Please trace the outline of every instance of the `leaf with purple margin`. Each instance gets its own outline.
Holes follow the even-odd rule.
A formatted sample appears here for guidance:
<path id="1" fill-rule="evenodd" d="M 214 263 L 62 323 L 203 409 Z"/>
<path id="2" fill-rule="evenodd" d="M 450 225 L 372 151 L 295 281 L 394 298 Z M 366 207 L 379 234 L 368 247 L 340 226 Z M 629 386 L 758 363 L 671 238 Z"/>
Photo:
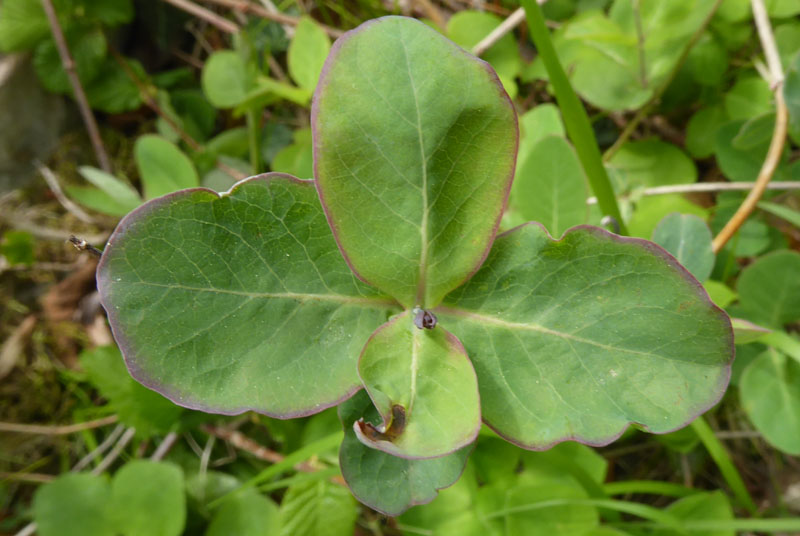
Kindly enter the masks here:
<path id="1" fill-rule="evenodd" d="M 500 235 L 482 268 L 466 285 L 449 295 L 437 312 L 440 324 L 445 325 L 464 343 L 478 376 L 484 422 L 507 439 L 526 448 L 542 449 L 569 438 L 593 445 L 605 445 L 619 436 L 631 422 L 659 434 L 682 427 L 720 399 L 728 382 L 733 354 L 733 339 L 729 318 L 709 300 L 704 290 L 691 275 L 660 247 L 644 240 L 616 236 L 601 229 L 585 226 L 571 229 L 556 242 L 538 224 L 529 224 Z"/>
<path id="2" fill-rule="evenodd" d="M 323 70 L 312 107 L 316 182 L 332 228 L 348 262 L 360 277 L 393 296 L 405 306 L 436 306 L 445 294 L 465 281 L 478 267 L 487 254 L 500 221 L 513 174 L 518 135 L 514 109 L 490 65 L 473 57 L 421 22 L 403 17 L 387 17 L 366 23 L 337 40 Z"/>
<path id="3" fill-rule="evenodd" d="M 357 437 L 366 445 L 400 457 L 415 459 L 432 458 L 448 454 L 473 442 L 480 430 L 481 422 L 477 380 L 472 365 L 460 342 L 440 326 L 429 329 L 422 329 L 416 326 L 411 311 L 395 317 L 375 331 L 366 344 L 359 360 L 359 374 L 383 421 L 378 427 L 361 420 L 353 426 Z"/>
<path id="4" fill-rule="evenodd" d="M 377 425 L 381 419 L 366 392 L 362 390 L 339 406 L 339 416 L 344 428 L 345 434 L 339 453 L 341 471 L 349 487 L 358 500 L 370 507 L 387 515 L 397 516 L 412 506 L 431 502 L 438 494 L 438 490 L 448 487 L 459 479 L 473 446 L 469 445 L 449 455 L 433 459 L 413 460 L 397 457 L 366 446 L 357 439 L 352 425 L 360 418 Z"/>
<path id="5" fill-rule="evenodd" d="M 179 405 L 228 415 L 251 410 L 282 418 L 313 414 L 341 401 L 360 388 L 356 361 L 366 338 L 397 308 L 396 303 L 356 280 L 340 255 L 311 182 L 279 174 L 268 174 L 241 181 L 229 192 L 221 195 L 206 189 L 185 190 L 148 202 L 122 220 L 109 241 L 98 268 L 98 288 L 117 341 L 133 376 Z"/>

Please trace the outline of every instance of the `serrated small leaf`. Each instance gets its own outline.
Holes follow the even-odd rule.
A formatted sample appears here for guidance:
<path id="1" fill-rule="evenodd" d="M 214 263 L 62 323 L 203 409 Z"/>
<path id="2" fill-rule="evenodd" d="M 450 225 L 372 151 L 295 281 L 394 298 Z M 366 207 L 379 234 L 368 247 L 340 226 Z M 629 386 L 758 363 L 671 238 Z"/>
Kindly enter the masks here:
<path id="1" fill-rule="evenodd" d="M 112 483 L 112 503 L 114 511 L 113 516 L 120 535 L 127 536 L 179 536 L 184 528 L 186 517 L 183 474 L 180 468 L 170 463 L 141 460 L 133 460 L 124 465 L 114 476 Z"/>
<path id="2" fill-rule="evenodd" d="M 749 314 L 748 319 L 768 327 L 779 327 L 800 318 L 800 254 L 790 250 L 780 250 L 763 256 L 743 270 L 737 282 L 741 308 Z"/>
<path id="3" fill-rule="evenodd" d="M 339 406 L 339 416 L 344 428 L 345 434 L 339 453 L 339 457 L 342 474 L 355 497 L 364 504 L 387 515 L 397 516 L 412 506 L 431 502 L 437 495 L 439 490 L 453 484 L 461 475 L 472 447 L 468 446 L 446 456 L 432 459 L 411 460 L 394 456 L 362 444 L 355 435 L 353 425 L 359 419 L 375 423 L 380 422 L 380 417 L 366 392 L 361 391 Z"/>
<path id="4" fill-rule="evenodd" d="M 105 477 L 92 475 L 87 473 L 72 473 L 61 476 L 37 489 L 33 501 L 33 516 L 39 536 L 116 536 L 117 532 L 112 521 L 112 514 L 109 483 Z"/>
<path id="5" fill-rule="evenodd" d="M 33 47 L 40 41 L 50 35 L 50 27 L 41 3 L 29 0 L 4 0 L 0 5 L 0 50 L 7 52 L 21 51 Z"/>
<path id="6" fill-rule="evenodd" d="M 361 420 L 353 426 L 357 436 L 364 444 L 397 456 L 414 459 L 433 458 L 448 454 L 473 442 L 481 426 L 480 407 L 475 372 L 461 343 L 441 326 L 425 329 L 416 326 L 413 312 L 407 311 L 391 320 L 376 330 L 367 342 L 359 360 L 359 374 L 383 421 L 379 427 Z"/>
<path id="7" fill-rule="evenodd" d="M 694 215 L 673 213 L 663 218 L 653 233 L 652 240 L 674 256 L 698 281 L 703 282 L 709 277 L 714 266 L 715 256 L 712 250 L 712 236 L 708 225 L 700 218 Z"/>
<path id="8" fill-rule="evenodd" d="M 346 487 L 332 483 L 326 480 L 303 483 L 292 486 L 288 489 L 281 503 L 280 509 L 281 527 L 280 536 L 323 536 L 352 534 L 358 514 L 357 504 Z"/>
<path id="9" fill-rule="evenodd" d="M 568 438 L 597 446 L 614 440 L 632 422 L 657 434 L 680 428 L 720 399 L 728 382 L 733 354 L 732 330 L 727 316 L 711 303 L 701 286 L 670 256 L 651 242 L 616 236 L 594 227 L 571 228 L 560 241 L 553 241 L 540 225 L 527 225 L 499 236 L 485 264 L 468 283 L 449 295 L 437 312 L 440 324 L 449 328 L 464 344 L 478 374 L 483 420 L 505 438 L 527 448 L 541 449 Z"/>
<path id="10" fill-rule="evenodd" d="M 141 106 L 142 98 L 140 90 L 131 77 L 115 58 L 106 58 L 94 80 L 85 87 L 88 100 L 92 108 L 113 114 L 134 110 Z M 141 80 L 147 80 L 148 76 L 141 64 L 137 60 L 125 58 L 126 66 Z"/>
<path id="11" fill-rule="evenodd" d="M 75 64 L 76 72 L 82 84 L 90 84 L 100 72 L 105 60 L 107 51 L 107 44 L 105 36 L 100 29 L 90 30 L 78 28 L 71 32 L 67 32 L 65 36 Z M 33 56 L 33 63 L 42 85 L 49 91 L 57 93 L 71 93 L 72 87 L 53 39 L 47 39 L 38 45 Z"/>
<path id="12" fill-rule="evenodd" d="M 315 22 L 310 17 L 304 16 L 300 20 L 295 29 L 295 34 L 288 49 L 287 60 L 290 75 L 299 86 L 313 92 L 315 88 L 324 64 L 331 47 L 330 40 L 324 30 Z"/>
<path id="13" fill-rule="evenodd" d="M 80 0 L 80 4 L 84 11 L 86 16 L 94 18 L 107 25 L 112 26 L 128 23 L 133 19 L 134 13 L 133 5 L 131 0 Z"/>
<path id="14" fill-rule="evenodd" d="M 199 185 L 199 178 L 192 162 L 176 145 L 157 135 L 144 135 L 137 139 L 134 148 L 134 155 L 144 189 L 145 199 L 152 199 L 182 189 L 195 187 Z"/>
<path id="15" fill-rule="evenodd" d="M 475 270 L 485 256 L 497 228 L 513 174 L 517 132 L 514 109 L 491 69 L 421 22 L 401 17 L 387 17 L 368 22 L 336 41 L 323 71 L 312 108 L 316 180 L 331 225 L 350 266 L 364 279 L 393 296 L 405 306 L 435 307 L 445 293 L 459 285 Z"/>
<path id="16" fill-rule="evenodd" d="M 795 456 L 800 455 L 800 363 L 771 348 L 750 363 L 744 371 L 740 380 L 740 395 L 743 408 L 757 429 L 769 443 L 782 451 Z"/>
<path id="17" fill-rule="evenodd" d="M 275 173 L 244 180 L 224 196 L 205 189 L 186 190 L 148 202 L 125 218 L 111 237 L 98 267 L 98 287 L 116 338 L 134 377 L 181 405 L 221 413 L 239 413 L 251 409 L 282 418 L 313 414 L 339 402 L 360 387 L 356 366 L 358 355 L 369 334 L 396 309 L 396 303 L 357 281 L 340 256 L 312 183 Z"/>
<path id="18" fill-rule="evenodd" d="M 90 380 L 110 403 L 114 411 L 126 425 L 134 427 L 141 436 L 145 437 L 156 433 L 165 434 L 173 429 L 178 421 L 183 410 L 162 396 L 142 386 L 133 379 L 125 368 L 122 356 L 115 346 L 105 346 L 82 352 L 80 359 L 81 365 L 86 371 Z"/>
<path id="19" fill-rule="evenodd" d="M 215 513 L 204 536 L 254 536 L 277 535 L 280 530 L 280 519 L 277 505 L 270 499 L 255 492 L 236 494 L 225 500 Z"/>

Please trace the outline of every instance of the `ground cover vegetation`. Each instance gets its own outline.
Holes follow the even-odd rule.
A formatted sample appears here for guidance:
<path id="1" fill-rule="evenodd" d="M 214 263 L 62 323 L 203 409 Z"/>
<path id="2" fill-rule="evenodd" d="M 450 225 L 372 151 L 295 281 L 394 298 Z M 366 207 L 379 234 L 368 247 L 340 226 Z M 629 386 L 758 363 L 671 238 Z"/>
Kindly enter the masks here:
<path id="1" fill-rule="evenodd" d="M 324 2 L 1 0 L 0 4 L 1 104 L 50 110 L 5 140 L 7 191 L 0 198 L 2 465 L 0 530 L 22 534 L 567 534 L 571 535 L 791 533 L 799 531 L 800 447 L 800 198 L 800 7 L 788 0 L 649 1 L 551 0 L 544 2 Z M 25 74 L 36 90 L 12 89 Z"/>

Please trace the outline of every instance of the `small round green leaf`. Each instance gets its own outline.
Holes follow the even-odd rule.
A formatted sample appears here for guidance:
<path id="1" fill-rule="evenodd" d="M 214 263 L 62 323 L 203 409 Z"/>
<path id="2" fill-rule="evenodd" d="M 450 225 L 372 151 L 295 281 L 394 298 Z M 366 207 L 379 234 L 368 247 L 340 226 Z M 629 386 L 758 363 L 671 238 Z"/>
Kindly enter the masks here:
<path id="1" fill-rule="evenodd" d="M 440 325 L 446 326 L 463 342 L 477 372 L 484 421 L 505 438 L 527 448 L 541 449 L 569 438 L 593 445 L 607 444 L 620 435 L 631 422 L 655 433 L 664 433 L 683 426 L 718 401 L 728 382 L 733 354 L 733 338 L 729 318 L 709 300 L 704 290 L 689 273 L 657 245 L 640 239 L 620 237 L 594 227 L 573 227 L 560 241 L 553 241 L 541 226 L 531 224 L 500 235 L 484 265 L 470 281 L 447 297 L 445 305 L 437 309 Z"/>
<path id="2" fill-rule="evenodd" d="M 570 227 L 586 223 L 589 215 L 586 199 L 588 195 L 587 182 L 580 163 L 574 150 L 564 138 L 556 136 L 547 136 L 537 143 L 530 152 L 524 162 L 517 170 L 510 199 L 510 207 L 515 210 L 527 221 L 536 221 L 542 223 L 553 236 L 559 236 Z"/>
<path id="3" fill-rule="evenodd" d="M 277 535 L 280 530 L 280 520 L 278 508 L 274 502 L 268 498 L 254 491 L 233 495 L 224 501 L 215 514 L 204 536 L 254 536 Z"/>
<path id="4" fill-rule="evenodd" d="M 649 139 L 626 143 L 613 157 L 609 162 L 608 166 L 611 176 L 617 183 L 616 191 L 621 192 L 629 191 L 634 188 L 676 184 L 686 184 L 695 182 L 697 178 L 697 170 L 692 160 L 679 148 L 669 143 L 656 139 Z"/>
<path id="5" fill-rule="evenodd" d="M 711 245 L 712 239 L 711 232 L 707 224 L 700 218 L 694 215 L 673 213 L 665 217 L 655 229 L 652 240 L 674 256 L 695 278 L 702 282 L 708 278 L 714 266 L 715 258 Z"/>
<path id="6" fill-rule="evenodd" d="M 114 517 L 118 532 L 124 536 L 178 536 L 183 532 L 186 516 L 183 473 L 179 467 L 168 463 L 143 460 L 135 460 L 128 463 L 115 474 L 112 483 L 112 500 L 114 511 Z"/>
<path id="7" fill-rule="evenodd" d="M 357 281 L 339 253 L 311 181 L 302 181 L 284 175 L 269 174 L 245 180 L 223 195 L 202 188 L 183 191 L 148 202 L 124 218 L 108 242 L 98 268 L 98 289 L 129 370 L 138 380 L 183 406 L 230 415 L 251 409 L 282 418 L 313 414 L 338 403 L 360 387 L 357 371 L 358 355 L 369 334 L 395 310 L 396 303 Z"/>
<path id="8" fill-rule="evenodd" d="M 359 361 L 359 374 L 383 421 L 379 427 L 362 421 L 355 424 L 354 429 L 359 439 L 367 445 L 397 456 L 413 459 L 433 458 L 450 453 L 473 442 L 479 431 L 481 423 L 477 381 L 474 370 L 462 345 L 456 338 L 439 326 L 424 330 L 415 325 L 413 312 L 405 312 L 378 328 L 366 344 Z"/>
<path id="9" fill-rule="evenodd" d="M 85 473 L 73 473 L 60 476 L 55 480 L 40 487 L 35 493 L 33 503 L 33 518 L 37 526 L 37 534 L 41 536 L 114 536 L 118 534 L 111 519 L 112 514 L 110 492 L 110 487 L 106 478 Z"/>
<path id="10" fill-rule="evenodd" d="M 485 257 L 500 220 L 513 173 L 518 134 L 514 110 L 491 67 L 470 55 L 421 22 L 403 17 L 387 17 L 368 22 L 337 40 L 323 70 L 312 108 L 315 166 L 318 189 L 335 235 L 351 267 L 363 278 L 409 307 L 432 307 L 473 272 Z"/>
<path id="11" fill-rule="evenodd" d="M 748 313 L 748 319 L 770 327 L 779 327 L 800 318 L 800 253 L 788 250 L 780 250 L 761 257 L 743 271 L 737 283 L 741 308 Z"/>
<path id="12" fill-rule="evenodd" d="M 769 349 L 754 360 L 745 368 L 740 381 L 740 394 L 743 406 L 749 418 L 769 443 L 782 451 L 795 456 L 800 455 L 800 363 L 773 349 Z"/>
<path id="13" fill-rule="evenodd" d="M 138 138 L 135 144 L 134 151 L 136 161 L 144 188 L 145 199 L 152 199 L 181 189 L 196 187 L 199 183 L 199 177 L 191 161 L 176 145 L 157 135 L 145 135 Z"/>
<path id="14" fill-rule="evenodd" d="M 280 508 L 281 531 L 274 536 L 316 536 L 345 535 L 353 534 L 358 513 L 357 504 L 345 486 L 324 480 L 300 483 L 290 487 L 283 498 Z"/>
<path id="15" fill-rule="evenodd" d="M 331 47 L 330 40 L 324 30 L 309 17 L 305 16 L 301 18 L 295 29 L 295 34 L 288 49 L 287 60 L 290 75 L 299 86 L 310 91 L 314 90 Z"/>
<path id="16" fill-rule="evenodd" d="M 453 484 L 461 475 L 472 447 L 468 446 L 448 455 L 433 459 L 413 460 L 397 457 L 366 446 L 357 439 L 352 425 L 360 419 L 375 423 L 380 422 L 380 417 L 366 392 L 362 390 L 339 407 L 339 415 L 344 427 L 345 434 L 339 453 L 341 472 L 354 496 L 369 507 L 391 516 L 399 515 L 412 506 L 430 502 L 438 495 L 438 491 Z"/>
<path id="17" fill-rule="evenodd" d="M 245 63 L 238 53 L 230 50 L 214 52 L 204 64 L 202 75 L 202 85 L 205 95 L 212 104 L 219 108 L 233 108 L 244 100 L 250 89 L 250 84 Z"/>

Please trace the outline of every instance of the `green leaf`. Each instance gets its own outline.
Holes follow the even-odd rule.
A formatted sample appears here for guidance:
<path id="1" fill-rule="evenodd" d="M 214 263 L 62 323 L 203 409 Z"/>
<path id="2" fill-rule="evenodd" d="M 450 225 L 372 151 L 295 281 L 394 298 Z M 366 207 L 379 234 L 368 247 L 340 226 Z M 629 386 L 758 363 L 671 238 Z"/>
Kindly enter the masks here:
<path id="1" fill-rule="evenodd" d="M 431 459 L 413 460 L 397 457 L 364 445 L 357 439 L 353 426 L 356 421 L 363 418 L 366 422 L 380 422 L 380 417 L 366 392 L 360 391 L 339 407 L 339 415 L 344 428 L 345 434 L 339 453 L 341 471 L 353 495 L 364 504 L 389 516 L 397 516 L 412 506 L 427 503 L 436 498 L 438 491 L 451 485 L 460 477 L 473 446 L 467 446 L 449 455 Z"/>
<path id="2" fill-rule="evenodd" d="M 757 341 L 764 335 L 771 332 L 771 330 L 758 325 L 743 319 L 735 318 L 731 318 L 731 322 L 734 332 L 734 341 L 736 345 L 742 345 Z"/>
<path id="3" fill-rule="evenodd" d="M 713 106 L 702 108 L 692 116 L 688 124 L 685 143 L 687 151 L 695 158 L 705 158 L 714 154 L 714 143 L 717 131 L 727 120 L 724 108 L 720 105 L 713 105 Z"/>
<path id="4" fill-rule="evenodd" d="M 114 346 L 105 346 L 82 352 L 80 359 L 81 365 L 86 371 L 90 380 L 98 389 L 102 395 L 110 401 L 110 406 L 124 424 L 135 427 L 140 436 L 145 437 L 158 433 L 165 434 L 175 428 L 183 410 L 160 395 L 146 388 L 135 381 L 127 371 L 118 348 Z"/>
<path id="5" fill-rule="evenodd" d="M 90 30 L 79 28 L 64 34 L 75 64 L 75 69 L 80 80 L 84 85 L 92 82 L 101 70 L 106 58 L 107 44 L 104 34 L 100 29 Z M 42 84 L 47 90 L 57 93 L 72 93 L 72 87 L 53 39 L 47 39 L 37 46 L 33 58 L 33 65 Z"/>
<path id="6" fill-rule="evenodd" d="M 186 507 L 184 493 L 184 482 L 182 470 L 173 464 L 143 460 L 134 460 L 124 465 L 114 476 L 112 484 L 112 500 L 115 522 L 118 528 L 118 532 L 124 536 L 179 536 L 183 531 L 186 518 Z"/>
<path id="7" fill-rule="evenodd" d="M 717 131 L 715 142 L 715 153 L 720 170 L 729 179 L 733 181 L 755 181 L 767 154 L 769 144 L 769 140 L 762 141 L 760 144 L 748 146 L 747 148 L 738 148 L 734 145 L 734 141 L 746 125 L 746 121 L 738 120 L 723 124 Z M 788 168 L 784 165 L 779 165 L 772 180 L 789 180 Z"/>
<path id="8" fill-rule="evenodd" d="M 786 72 L 783 91 L 785 100 L 789 113 L 789 133 L 795 143 L 800 145 L 800 52 L 798 52 L 791 63 Z"/>
<path id="9" fill-rule="evenodd" d="M 219 509 L 215 514 L 204 536 L 260 536 L 278 534 L 280 530 L 280 519 L 277 506 L 272 500 L 255 492 L 236 494 L 223 502 Z"/>
<path id="10" fill-rule="evenodd" d="M 213 53 L 204 64 L 202 75 L 202 88 L 209 101 L 218 108 L 233 108 L 245 99 L 251 87 L 250 81 L 247 72 L 247 68 L 244 61 L 238 53 L 230 50 L 224 50 Z"/>
<path id="11" fill-rule="evenodd" d="M 4 0 L 0 5 L 0 51 L 7 52 L 21 51 L 32 48 L 42 40 L 50 35 L 50 27 L 42 6 L 41 2 L 28 0 Z"/>
<path id="12" fill-rule="evenodd" d="M 790 223 L 796 227 L 800 228 L 800 211 L 778 204 L 766 201 L 760 201 L 757 206 L 763 210 L 783 219 Z"/>
<path id="13" fill-rule="evenodd" d="M 79 2 L 87 17 L 95 18 L 106 25 L 114 26 L 131 22 L 134 15 L 134 9 L 131 0 L 80 0 Z"/>
<path id="14" fill-rule="evenodd" d="M 272 78 L 261 76 L 257 80 L 255 85 L 236 106 L 234 110 L 234 115 L 241 115 L 251 110 L 255 110 L 278 101 L 281 99 L 285 99 L 304 107 L 308 105 L 312 95 L 312 91 L 305 88 L 292 86 L 291 84 L 279 81 Z"/>
<path id="15" fill-rule="evenodd" d="M 295 28 L 295 34 L 289 47 L 287 55 L 287 61 L 290 75 L 299 86 L 313 92 L 317 84 L 322 68 L 331 48 L 330 40 L 324 30 L 309 17 L 303 16 Z"/>
<path id="16" fill-rule="evenodd" d="M 448 21 L 446 31 L 447 37 L 466 50 L 469 50 L 501 24 L 503 19 L 491 13 L 467 10 L 456 12 Z M 522 67 L 522 59 L 520 55 L 519 48 L 512 34 L 508 33 L 502 37 L 480 56 L 491 65 L 503 81 L 510 94 L 516 90 L 514 79 L 520 74 Z"/>
<path id="17" fill-rule="evenodd" d="M 607 444 L 621 434 L 630 422 L 654 433 L 664 433 L 683 426 L 718 401 L 727 384 L 732 358 L 732 333 L 728 317 L 711 303 L 701 286 L 658 246 L 643 240 L 619 237 L 593 227 L 578 227 L 568 231 L 560 241 L 552 241 L 540 225 L 528 225 L 499 236 L 486 262 L 470 281 L 447 297 L 444 306 L 437 309 L 438 319 L 462 341 L 478 374 L 483 420 L 506 439 L 527 448 L 541 449 L 568 438 L 595 445 Z"/>
<path id="18" fill-rule="evenodd" d="M 579 488 L 555 483 L 549 483 L 545 485 L 522 485 L 507 491 L 504 507 L 510 512 L 505 519 L 505 525 L 509 534 L 532 536 L 550 536 L 556 534 L 560 536 L 582 536 L 589 530 L 597 526 L 599 521 L 596 509 L 589 505 L 569 504 L 554 506 L 545 506 L 537 507 L 537 503 L 543 503 L 555 499 L 587 499 L 586 493 Z"/>
<path id="19" fill-rule="evenodd" d="M 298 177 L 307 178 L 313 178 L 313 160 L 312 139 L 310 129 L 299 129 L 294 131 L 294 139 L 293 143 L 285 147 L 275 154 L 270 166 L 273 171 L 287 173 Z"/>
<path id="20" fill-rule="evenodd" d="M 712 236 L 708 225 L 700 218 L 694 215 L 673 213 L 663 218 L 653 233 L 652 240 L 674 256 L 698 281 L 703 282 L 710 276 L 715 260 L 715 256 L 712 250 Z"/>
<path id="21" fill-rule="evenodd" d="M 682 521 L 712 520 L 716 521 L 729 520 L 733 519 L 733 512 L 729 501 L 723 492 L 718 491 L 710 493 L 701 493 L 679 499 L 664 510 Z M 734 531 L 728 530 L 712 530 L 692 531 L 692 535 L 705 536 L 734 536 Z M 666 529 L 656 529 L 653 534 L 659 536 L 682 536 L 684 532 Z"/>
<path id="22" fill-rule="evenodd" d="M 91 107 L 108 113 L 115 114 L 134 110 L 140 107 L 142 103 L 142 98 L 139 88 L 122 66 L 118 62 L 116 58 L 106 58 L 101 66 L 97 75 L 91 83 L 86 86 L 86 93 Z M 131 71 L 141 80 L 147 80 L 148 76 L 141 64 L 136 59 L 123 59 Z"/>
<path id="23" fill-rule="evenodd" d="M 737 283 L 741 308 L 749 314 L 748 319 L 769 327 L 779 327 L 800 318 L 800 253 L 788 250 L 780 250 L 761 257 L 742 271 Z"/>
<path id="24" fill-rule="evenodd" d="M 397 456 L 413 459 L 433 458 L 450 453 L 474 442 L 481 425 L 480 406 L 477 381 L 471 363 L 460 342 L 440 326 L 430 329 L 417 328 L 413 311 L 407 311 L 378 328 L 368 341 L 359 360 L 359 374 L 382 419 L 382 424 L 377 426 L 360 420 L 355 427 L 356 435 L 364 444 Z"/>
<path id="25" fill-rule="evenodd" d="M 679 148 L 669 143 L 654 138 L 647 140 L 628 142 L 612 157 L 607 166 L 618 193 L 626 192 L 638 187 L 648 187 L 664 185 L 694 183 L 697 179 L 697 170 L 692 160 Z"/>
<path id="26" fill-rule="evenodd" d="M 181 189 L 196 187 L 199 183 L 199 178 L 192 162 L 176 145 L 157 135 L 144 135 L 137 139 L 134 148 L 134 155 L 144 189 L 145 199 L 153 199 Z"/>
<path id="27" fill-rule="evenodd" d="M 2 235 L 2 240 L 0 240 L 0 254 L 7 260 L 10 265 L 22 265 L 31 266 L 35 261 L 35 240 L 32 234 L 26 231 L 7 230 Z"/>
<path id="28" fill-rule="evenodd" d="M 39 536 L 116 536 L 115 528 L 111 520 L 112 513 L 110 495 L 110 487 L 106 478 L 89 474 L 71 473 L 59 477 L 53 481 L 45 484 L 36 490 L 33 501 L 33 517 Z"/>
<path id="29" fill-rule="evenodd" d="M 773 349 L 769 349 L 748 365 L 740 380 L 740 397 L 746 413 L 757 429 L 769 443 L 782 451 L 795 456 L 800 455 L 800 363 Z"/>
<path id="30" fill-rule="evenodd" d="M 712 300 L 718 307 L 723 308 L 727 307 L 730 303 L 734 302 L 738 297 L 735 292 L 723 283 L 712 280 L 707 280 L 703 282 L 704 287 Z"/>
<path id="31" fill-rule="evenodd" d="M 659 222 L 665 217 L 672 213 L 693 214 L 704 219 L 708 216 L 707 210 L 689 201 L 680 194 L 669 194 L 665 195 L 644 196 L 636 204 L 636 209 L 628 223 L 629 234 L 636 237 L 647 238 L 651 237 Z"/>
<path id="32" fill-rule="evenodd" d="M 558 107 L 550 103 L 545 103 L 537 106 L 529 110 L 519 117 L 520 138 L 517 164 L 517 170 L 523 165 L 524 161 L 539 141 L 550 135 L 556 136 L 565 137 L 565 129 Z"/>
<path id="33" fill-rule="evenodd" d="M 345 487 L 324 480 L 303 483 L 290 487 L 287 491 L 281 503 L 280 512 L 282 527 L 279 535 L 284 536 L 317 536 L 342 535 L 353 533 L 358 512 L 355 500 Z"/>
<path id="34" fill-rule="evenodd" d="M 789 17 L 800 13 L 800 6 L 793 0 L 766 0 L 765 3 L 769 16 L 776 18 Z"/>
<path id="35" fill-rule="evenodd" d="M 130 210 L 129 206 L 125 204 L 121 204 L 116 201 L 107 193 L 97 188 L 93 187 L 72 186 L 66 185 L 64 189 L 68 197 L 76 201 L 82 205 L 103 214 L 115 217 L 121 217 L 127 214 Z"/>
<path id="36" fill-rule="evenodd" d="M 749 119 L 773 111 L 772 100 L 772 93 L 767 82 L 759 76 L 745 76 L 738 80 L 731 90 L 725 95 L 724 104 L 728 117 L 733 120 Z"/>
<path id="37" fill-rule="evenodd" d="M 515 210 L 527 221 L 537 221 L 543 224 L 553 236 L 560 237 L 567 228 L 586 223 L 589 213 L 586 201 L 588 194 L 587 182 L 580 163 L 571 145 L 563 137 L 549 136 L 544 138 L 535 145 L 522 165 L 517 169 L 510 199 L 510 207 Z"/>
<path id="38" fill-rule="evenodd" d="M 82 166 L 77 169 L 81 175 L 91 183 L 107 194 L 118 204 L 127 208 L 127 212 L 133 210 L 141 204 L 142 200 L 138 193 L 133 187 L 112 175 L 101 170 L 90 166 Z"/>
<path id="39" fill-rule="evenodd" d="M 395 310 L 395 303 L 357 281 L 340 256 L 311 182 L 269 173 L 241 182 L 229 193 L 222 195 L 202 189 L 184 191 L 146 203 L 123 220 L 109 241 L 98 269 L 98 287 L 116 338 L 135 377 L 182 406 L 230 414 L 252 409 L 283 418 L 313 414 L 338 403 L 360 387 L 356 365 L 358 354 L 369 334 Z"/>
<path id="40" fill-rule="evenodd" d="M 408 306 L 432 307 L 473 272 L 485 256 L 499 223 L 513 172 L 517 140 L 515 113 L 492 70 L 416 19 L 387 17 L 366 23 L 337 42 L 327 62 L 312 107 L 317 184 L 332 227 L 349 264 L 362 277 Z"/>
<path id="41" fill-rule="evenodd" d="M 695 81 L 699 84 L 707 86 L 717 86 L 723 81 L 725 73 L 728 67 L 728 62 L 727 51 L 723 45 L 709 34 L 704 34 L 690 52 L 687 61 L 687 65 Z"/>

